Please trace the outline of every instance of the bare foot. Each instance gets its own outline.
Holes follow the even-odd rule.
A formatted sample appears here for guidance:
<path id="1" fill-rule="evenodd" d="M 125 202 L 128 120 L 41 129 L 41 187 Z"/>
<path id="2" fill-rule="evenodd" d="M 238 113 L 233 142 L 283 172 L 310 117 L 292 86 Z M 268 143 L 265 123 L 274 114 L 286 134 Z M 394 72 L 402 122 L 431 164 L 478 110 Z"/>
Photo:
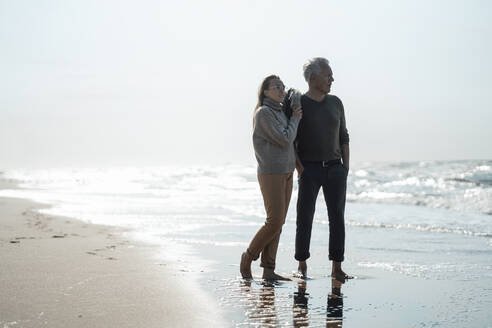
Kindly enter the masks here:
<path id="1" fill-rule="evenodd" d="M 288 278 L 281 276 L 277 274 L 272 270 L 268 269 L 265 269 L 263 273 L 263 274 L 262 278 L 269 281 L 275 280 L 290 281 L 292 280 Z"/>
<path id="2" fill-rule="evenodd" d="M 336 270 L 332 270 L 331 277 L 336 279 L 337 280 L 342 283 L 344 283 L 346 279 L 353 279 L 354 277 L 347 274 L 342 270 L 340 269 Z"/>
<path id="3" fill-rule="evenodd" d="M 298 268 L 298 273 L 302 278 L 306 278 L 307 276 L 307 266 L 306 261 L 299 261 Z"/>
<path id="4" fill-rule="evenodd" d="M 240 272 L 242 276 L 242 278 L 249 279 L 253 278 L 252 277 L 251 268 L 251 264 L 252 260 L 250 256 L 245 252 L 243 252 L 241 257 L 240 268 Z"/>

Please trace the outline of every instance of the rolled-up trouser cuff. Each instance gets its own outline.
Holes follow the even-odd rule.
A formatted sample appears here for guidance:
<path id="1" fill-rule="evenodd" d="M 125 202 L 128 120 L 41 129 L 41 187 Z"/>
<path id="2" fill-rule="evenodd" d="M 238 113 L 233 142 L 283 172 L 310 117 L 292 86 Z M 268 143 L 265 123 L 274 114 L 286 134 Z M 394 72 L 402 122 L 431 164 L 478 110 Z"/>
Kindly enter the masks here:
<path id="1" fill-rule="evenodd" d="M 298 261 L 306 261 L 309 257 L 310 259 L 310 254 L 309 252 L 306 254 L 300 254 L 302 255 L 295 254 L 295 259 Z"/>
<path id="2" fill-rule="evenodd" d="M 341 252 L 337 254 L 332 254 L 334 255 L 330 254 L 329 256 L 329 260 L 338 262 L 342 262 L 344 261 L 344 257 L 343 252 L 342 250 Z M 341 254 L 343 255 L 340 255 Z"/>

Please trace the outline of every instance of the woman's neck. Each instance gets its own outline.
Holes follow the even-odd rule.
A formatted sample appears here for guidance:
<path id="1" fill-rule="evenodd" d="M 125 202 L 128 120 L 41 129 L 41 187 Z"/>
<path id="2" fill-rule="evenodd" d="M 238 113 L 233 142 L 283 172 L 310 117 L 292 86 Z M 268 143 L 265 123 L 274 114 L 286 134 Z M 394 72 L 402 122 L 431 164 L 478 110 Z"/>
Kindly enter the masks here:
<path id="1" fill-rule="evenodd" d="M 281 103 L 278 102 L 270 98 L 266 97 L 265 97 L 263 101 L 263 104 L 272 108 L 275 110 L 281 110 Z"/>

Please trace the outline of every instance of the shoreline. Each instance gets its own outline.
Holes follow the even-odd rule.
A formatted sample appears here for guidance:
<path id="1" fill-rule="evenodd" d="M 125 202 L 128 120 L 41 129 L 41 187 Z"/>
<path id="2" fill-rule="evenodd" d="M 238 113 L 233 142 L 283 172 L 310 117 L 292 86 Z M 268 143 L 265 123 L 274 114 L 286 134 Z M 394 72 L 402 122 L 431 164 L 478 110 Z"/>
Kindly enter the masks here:
<path id="1" fill-rule="evenodd" d="M 0 327 L 18 326 L 23 327 L 158 327 L 223 326 L 220 312 L 213 299 L 199 288 L 196 279 L 188 273 L 183 273 L 175 263 L 159 259 L 159 246 L 136 241 L 124 236 L 126 229 L 85 223 L 76 219 L 42 214 L 37 211 L 50 206 L 23 199 L 0 197 L 0 256 L 3 260 L 0 269 L 0 293 L 2 300 L 0 307 Z M 12 181 L 0 184 L 1 189 L 12 188 Z"/>

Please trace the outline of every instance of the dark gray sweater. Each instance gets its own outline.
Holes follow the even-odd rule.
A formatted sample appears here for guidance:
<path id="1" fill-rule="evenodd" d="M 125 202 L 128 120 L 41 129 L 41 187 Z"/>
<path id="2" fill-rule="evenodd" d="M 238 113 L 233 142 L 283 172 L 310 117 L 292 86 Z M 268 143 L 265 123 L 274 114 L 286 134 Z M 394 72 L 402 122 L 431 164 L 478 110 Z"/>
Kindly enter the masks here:
<path id="1" fill-rule="evenodd" d="M 297 133 L 297 129 L 299 122 L 299 118 L 293 115 L 289 120 L 281 108 L 280 104 L 266 97 L 263 104 L 256 112 L 254 116 L 253 143 L 256 157 L 258 164 L 258 174 L 281 174 L 293 172 L 295 168 L 295 153 L 293 143 Z"/>
<path id="2" fill-rule="evenodd" d="M 305 95 L 301 96 L 301 102 L 303 113 L 302 121 L 299 125 L 296 142 L 296 146 L 299 158 L 303 161 L 325 161 L 338 159 L 342 158 L 341 145 L 349 143 L 349 135 L 346 126 L 343 104 L 339 98 L 333 95 L 326 95 L 324 99 L 320 102 L 314 100 Z"/>

